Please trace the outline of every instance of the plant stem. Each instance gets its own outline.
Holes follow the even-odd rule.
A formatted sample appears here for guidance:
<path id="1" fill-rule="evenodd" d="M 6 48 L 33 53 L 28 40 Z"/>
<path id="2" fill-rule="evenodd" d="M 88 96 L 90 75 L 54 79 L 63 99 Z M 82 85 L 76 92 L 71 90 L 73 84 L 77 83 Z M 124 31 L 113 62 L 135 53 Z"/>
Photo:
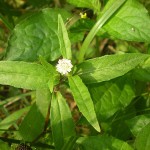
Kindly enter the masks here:
<path id="1" fill-rule="evenodd" d="M 107 20 L 108 22 L 108 18 L 109 20 L 111 16 L 123 5 L 126 0 L 116 0 L 111 6 L 102 16 L 96 23 L 91 30 L 84 41 L 80 50 L 79 57 L 79 62 L 82 62 L 84 60 L 84 56 L 87 49 L 90 43 L 94 37 L 100 29 L 106 22 Z"/>

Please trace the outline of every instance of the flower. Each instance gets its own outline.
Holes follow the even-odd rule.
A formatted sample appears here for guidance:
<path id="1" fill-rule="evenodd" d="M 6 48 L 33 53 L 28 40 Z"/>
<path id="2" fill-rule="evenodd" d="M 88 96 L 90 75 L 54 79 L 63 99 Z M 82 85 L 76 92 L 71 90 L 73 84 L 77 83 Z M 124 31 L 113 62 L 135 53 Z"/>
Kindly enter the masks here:
<path id="1" fill-rule="evenodd" d="M 67 75 L 71 70 L 73 66 L 71 62 L 71 60 L 65 59 L 59 59 L 58 64 L 56 66 L 56 70 L 63 75 Z"/>
<path id="2" fill-rule="evenodd" d="M 82 19 L 86 19 L 87 17 L 87 13 L 82 13 L 82 12 L 79 14 Z"/>

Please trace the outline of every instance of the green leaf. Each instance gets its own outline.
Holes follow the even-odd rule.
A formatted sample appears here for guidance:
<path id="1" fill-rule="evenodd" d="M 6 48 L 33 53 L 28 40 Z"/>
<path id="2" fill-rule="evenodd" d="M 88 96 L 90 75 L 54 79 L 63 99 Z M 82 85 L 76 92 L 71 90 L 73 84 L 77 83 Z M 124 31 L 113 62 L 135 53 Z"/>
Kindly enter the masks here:
<path id="1" fill-rule="evenodd" d="M 40 56 L 39 57 L 40 62 L 49 74 L 57 74 L 57 72 L 54 66 L 47 62 L 44 57 Z"/>
<path id="2" fill-rule="evenodd" d="M 51 104 L 51 108 L 50 117 L 52 130 L 54 142 L 55 144 L 56 150 L 61 150 L 64 144 L 66 139 L 74 135 L 75 135 L 73 119 L 72 118 L 71 113 L 67 104 L 65 100 L 59 92 L 58 92 L 54 94 L 53 95 Z"/>
<path id="3" fill-rule="evenodd" d="M 109 127 L 107 124 L 108 128 L 107 126 L 107 133 L 108 131 L 109 135 L 111 135 L 117 138 L 122 140 L 127 141 L 132 137 L 133 137 L 133 135 L 130 130 L 126 123 L 126 120 L 128 120 L 136 116 L 136 111 L 135 107 L 133 103 L 132 102 L 129 106 L 115 113 L 111 118 L 107 119 L 108 123 L 109 121 Z"/>
<path id="4" fill-rule="evenodd" d="M 44 9 L 42 10 L 37 12 L 31 15 L 27 18 L 20 22 L 14 29 L 10 38 L 8 42 L 8 45 L 6 53 L 6 60 L 15 60 L 32 61 L 36 61 L 38 60 L 38 56 L 41 55 L 47 60 L 48 60 L 52 61 L 56 59 L 61 55 L 60 52 L 60 48 L 58 36 L 58 31 L 57 27 L 58 23 L 57 18 L 58 18 L 58 14 L 61 14 L 65 20 L 70 16 L 65 10 L 59 9 Z"/>
<path id="5" fill-rule="evenodd" d="M 128 72 L 134 68 L 140 63 L 144 61 L 145 59 L 149 57 L 149 55 L 132 53 L 134 54 L 120 54 L 104 56 L 86 61 L 82 63 L 77 66 L 77 70 L 78 70 L 76 74 L 78 74 L 83 80 L 86 84 L 88 84 L 100 82 L 109 80 L 123 75 Z"/>
<path id="6" fill-rule="evenodd" d="M 150 82 L 150 58 L 148 59 L 142 64 L 137 68 L 136 67 L 133 71 L 133 77 L 138 80 L 145 81 L 146 81 Z"/>
<path id="7" fill-rule="evenodd" d="M 126 2 L 118 12 L 105 24 L 103 28 L 112 36 L 118 39 L 120 39 L 130 41 L 149 42 L 150 42 L 150 18 L 148 12 L 144 7 L 142 4 L 141 4 L 136 0 L 127 0 Z M 105 10 L 104 8 L 104 13 L 113 3 L 117 0 L 110 0 L 107 4 Z"/>
<path id="8" fill-rule="evenodd" d="M 99 13 L 100 11 L 100 5 L 101 5 L 99 1 L 100 0 L 67 0 L 67 2 L 71 4 L 77 6 L 75 7 L 79 7 L 84 8 L 82 7 L 87 8 L 89 8 L 94 10 L 94 12 Z"/>
<path id="9" fill-rule="evenodd" d="M 48 86 L 52 94 L 53 88 L 53 87 L 59 83 L 59 78 L 60 76 L 56 70 L 56 68 L 49 63 L 41 56 L 39 58 L 41 63 L 48 73 L 51 78 L 48 83 Z"/>
<path id="10" fill-rule="evenodd" d="M 21 62 L 13 61 L 0 61 L 0 84 L 15 86 L 15 87 L 29 89 L 36 89 L 48 87 L 48 85 L 47 84 L 50 78 L 50 76 L 45 69 L 41 65 L 34 63 Z"/>
<path id="11" fill-rule="evenodd" d="M 19 128 L 19 133 L 23 139 L 23 140 L 28 141 L 32 141 L 36 139 L 45 129 L 45 126 L 46 124 L 47 126 L 49 117 L 48 118 L 49 113 L 51 96 L 49 89 L 48 88 L 46 89 L 40 89 L 36 91 L 36 104 L 33 104 L 30 110 L 27 115 L 26 115 Z"/>
<path id="12" fill-rule="evenodd" d="M 148 115 L 140 115 L 128 120 L 126 120 L 126 123 L 135 137 L 137 136 L 146 125 L 150 123 L 150 115 L 146 114 Z"/>
<path id="13" fill-rule="evenodd" d="M 47 115 L 49 110 L 48 110 L 50 106 L 51 93 L 50 92 L 48 88 L 46 89 L 40 89 L 36 90 L 36 105 L 40 112 L 44 117 L 45 119 Z"/>
<path id="14" fill-rule="evenodd" d="M 149 150 L 150 148 L 150 123 L 144 127 L 138 135 L 135 142 L 135 146 L 137 150 Z"/>
<path id="15" fill-rule="evenodd" d="M 28 141 L 31 142 L 35 140 L 43 131 L 44 129 L 45 119 L 41 112 L 39 110 L 37 106 L 35 105 L 37 104 L 33 104 L 31 108 L 25 117 L 21 124 L 19 128 L 19 134 L 24 141 Z"/>
<path id="16" fill-rule="evenodd" d="M 80 111 L 83 115 L 94 128 L 99 132 L 100 132 L 100 128 L 96 115 L 94 108 L 93 102 L 90 95 L 88 90 L 87 88 L 82 81 L 79 76 L 76 75 L 76 76 L 69 77 L 69 83 L 72 93 L 74 97 L 74 101 L 75 100 Z"/>
<path id="17" fill-rule="evenodd" d="M 10 150 L 10 148 L 7 143 L 0 140 L 0 149 L 3 150 Z"/>
<path id="18" fill-rule="evenodd" d="M 83 149 L 88 150 L 134 150 L 125 142 L 110 136 L 104 135 L 100 136 L 96 136 L 86 137 L 81 137 L 77 140 L 77 144 L 79 144 Z"/>
<path id="19" fill-rule="evenodd" d="M 93 39 L 94 37 L 100 29 L 117 10 L 123 5 L 126 0 L 115 0 L 114 2 L 109 8 L 102 16 L 99 20 L 98 18 L 98 20 L 90 31 L 89 33 L 85 39 L 80 49 L 79 56 L 78 60 L 80 61 L 78 62 L 82 62 L 84 60 L 84 56 L 87 50 L 89 45 Z"/>
<path id="20" fill-rule="evenodd" d="M 0 130 L 1 128 L 0 134 L 4 133 L 5 132 L 1 130 L 6 130 L 10 128 L 8 127 L 10 127 L 15 123 L 16 123 L 19 118 L 26 112 L 29 112 L 27 111 L 31 108 L 30 107 L 26 107 L 24 108 L 19 110 L 13 113 L 4 119 L 0 122 Z"/>
<path id="21" fill-rule="evenodd" d="M 60 45 L 60 50 L 62 54 L 63 58 L 70 59 L 70 61 L 72 57 L 71 50 L 71 45 L 68 35 L 67 30 L 65 26 L 62 18 L 61 15 L 58 15 L 58 34 Z"/>
<path id="22" fill-rule="evenodd" d="M 134 84 L 132 79 L 128 76 L 123 76 L 123 77 L 112 80 L 108 82 L 105 82 L 98 84 L 90 86 L 89 85 L 89 90 L 91 94 L 91 96 L 94 102 L 95 108 L 96 113 L 100 120 L 103 119 L 107 119 L 113 115 L 118 111 L 123 109 L 130 104 L 135 95 L 134 90 Z"/>

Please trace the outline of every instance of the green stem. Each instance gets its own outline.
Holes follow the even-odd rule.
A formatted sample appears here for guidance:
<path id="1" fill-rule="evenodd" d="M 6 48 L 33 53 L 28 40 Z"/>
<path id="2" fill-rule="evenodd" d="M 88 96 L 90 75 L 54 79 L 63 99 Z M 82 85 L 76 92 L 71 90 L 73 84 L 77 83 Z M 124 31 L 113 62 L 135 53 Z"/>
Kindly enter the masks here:
<path id="1" fill-rule="evenodd" d="M 111 6 L 103 15 L 96 23 L 91 30 L 84 41 L 80 50 L 79 57 L 79 62 L 82 62 L 84 60 L 84 56 L 87 49 L 90 43 L 94 37 L 100 29 L 116 11 L 123 5 L 126 0 L 116 0 Z"/>

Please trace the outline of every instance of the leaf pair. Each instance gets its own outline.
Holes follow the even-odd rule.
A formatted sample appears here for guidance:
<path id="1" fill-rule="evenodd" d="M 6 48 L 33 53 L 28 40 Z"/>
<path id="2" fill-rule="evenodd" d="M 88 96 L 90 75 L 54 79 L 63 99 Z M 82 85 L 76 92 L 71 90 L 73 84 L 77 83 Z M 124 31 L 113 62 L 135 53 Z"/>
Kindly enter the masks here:
<path id="1" fill-rule="evenodd" d="M 61 92 L 55 92 L 57 93 L 53 93 L 51 104 L 51 110 L 50 114 L 51 114 L 50 118 L 53 136 L 55 145 L 57 150 L 61 150 L 67 141 L 71 136 L 75 136 L 75 127 L 72 118 L 70 110 L 66 103 L 65 99 L 64 99 L 60 93 Z M 91 98 L 86 86 L 83 83 L 79 76 L 70 76 L 69 79 L 69 84 L 76 102 L 78 107 L 80 111 L 94 128 L 99 132 L 100 132 L 100 128 L 98 123 L 94 109 L 94 106 Z"/>

